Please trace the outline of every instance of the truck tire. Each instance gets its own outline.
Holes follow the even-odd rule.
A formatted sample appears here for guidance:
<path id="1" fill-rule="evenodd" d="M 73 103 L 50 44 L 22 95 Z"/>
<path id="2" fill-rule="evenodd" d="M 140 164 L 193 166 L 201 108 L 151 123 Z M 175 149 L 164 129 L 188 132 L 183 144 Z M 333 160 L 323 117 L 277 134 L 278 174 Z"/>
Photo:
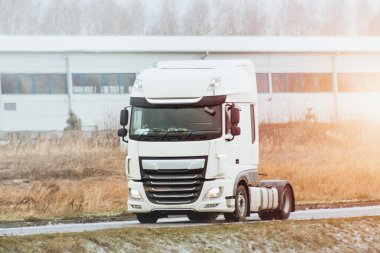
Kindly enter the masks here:
<path id="1" fill-rule="evenodd" d="M 277 220 L 278 218 L 277 219 L 278 215 L 278 211 L 280 210 L 263 210 L 265 211 L 260 211 L 258 214 L 260 219 L 265 221 L 268 220 Z"/>
<path id="2" fill-rule="evenodd" d="M 154 214 L 150 213 L 145 213 L 143 214 L 136 214 L 137 218 L 138 221 L 143 224 L 147 224 L 156 223 L 158 219 L 158 216 Z"/>
<path id="3" fill-rule="evenodd" d="M 292 190 L 289 185 L 286 185 L 282 193 L 281 202 L 281 208 L 282 209 L 278 210 L 278 214 L 277 219 L 282 220 L 287 220 L 289 217 L 292 209 L 293 201 L 293 197 Z"/>
<path id="4" fill-rule="evenodd" d="M 281 200 L 280 204 L 281 208 L 277 210 L 265 210 L 258 213 L 261 220 L 286 220 L 289 218 L 291 210 L 292 210 L 293 197 L 291 188 L 287 185 L 286 185 L 282 192 Z"/>
<path id="5" fill-rule="evenodd" d="M 248 199 L 248 195 L 246 189 L 243 185 L 239 185 L 237 188 L 236 192 L 235 203 L 235 211 L 232 213 L 224 213 L 225 220 L 228 221 L 240 222 L 245 220 L 246 217 L 248 212 L 248 206 L 249 204 Z"/>
<path id="6" fill-rule="evenodd" d="M 217 218 L 218 214 L 212 213 L 191 213 L 187 215 L 188 219 L 193 222 L 200 223 L 207 223 L 212 222 Z"/>

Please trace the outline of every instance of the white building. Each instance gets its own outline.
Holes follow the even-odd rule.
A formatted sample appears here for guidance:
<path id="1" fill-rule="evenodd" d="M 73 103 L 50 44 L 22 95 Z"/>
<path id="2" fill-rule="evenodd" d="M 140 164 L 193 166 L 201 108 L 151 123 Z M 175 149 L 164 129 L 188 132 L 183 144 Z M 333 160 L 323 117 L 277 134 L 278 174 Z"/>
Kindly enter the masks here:
<path id="1" fill-rule="evenodd" d="M 82 123 L 87 129 L 106 125 L 116 121 L 119 110 L 129 104 L 129 93 L 137 73 L 161 60 L 202 59 L 250 59 L 256 64 L 259 96 L 260 120 L 267 122 L 282 122 L 292 120 L 304 120 L 306 115 L 319 121 L 358 119 L 380 120 L 380 38 L 291 37 L 123 37 L 0 37 L 0 131 L 26 131 L 62 130 L 65 126 L 70 107 L 82 119 Z"/>

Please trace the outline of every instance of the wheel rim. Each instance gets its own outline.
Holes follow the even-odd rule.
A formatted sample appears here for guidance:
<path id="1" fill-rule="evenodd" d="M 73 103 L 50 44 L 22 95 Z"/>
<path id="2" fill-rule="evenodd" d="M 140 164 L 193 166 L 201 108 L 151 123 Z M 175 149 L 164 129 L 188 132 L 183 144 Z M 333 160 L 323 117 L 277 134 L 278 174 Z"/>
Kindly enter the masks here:
<path id="1" fill-rule="evenodd" d="M 290 211 L 290 206 L 291 204 L 289 191 L 285 189 L 283 195 L 283 212 L 285 213 L 289 213 Z"/>
<path id="2" fill-rule="evenodd" d="M 238 208 L 240 216 L 243 216 L 245 214 L 246 208 L 246 200 L 242 192 L 239 192 L 238 197 Z"/>

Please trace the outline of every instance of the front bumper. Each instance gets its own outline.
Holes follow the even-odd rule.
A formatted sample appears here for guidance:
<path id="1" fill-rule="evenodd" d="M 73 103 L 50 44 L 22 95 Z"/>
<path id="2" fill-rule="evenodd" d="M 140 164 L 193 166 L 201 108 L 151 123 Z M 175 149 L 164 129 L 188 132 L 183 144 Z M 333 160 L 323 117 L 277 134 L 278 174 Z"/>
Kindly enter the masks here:
<path id="1" fill-rule="evenodd" d="M 150 202 L 147 197 L 145 193 L 144 187 L 142 182 L 128 181 L 128 187 L 133 189 L 138 190 L 141 195 L 143 200 L 139 201 L 128 199 L 128 213 L 146 213 L 164 211 L 175 211 L 178 213 L 182 212 L 186 213 L 190 211 L 201 212 L 229 213 L 233 212 L 235 208 L 235 202 L 233 198 L 225 198 L 233 196 L 233 184 L 232 180 L 224 179 L 217 179 L 209 181 L 205 181 L 202 188 L 201 193 L 199 197 L 194 203 L 186 204 L 179 204 L 169 205 L 155 204 Z M 208 200 L 204 200 L 204 196 L 208 190 L 217 187 L 223 187 L 223 193 L 219 198 L 215 199 Z"/>

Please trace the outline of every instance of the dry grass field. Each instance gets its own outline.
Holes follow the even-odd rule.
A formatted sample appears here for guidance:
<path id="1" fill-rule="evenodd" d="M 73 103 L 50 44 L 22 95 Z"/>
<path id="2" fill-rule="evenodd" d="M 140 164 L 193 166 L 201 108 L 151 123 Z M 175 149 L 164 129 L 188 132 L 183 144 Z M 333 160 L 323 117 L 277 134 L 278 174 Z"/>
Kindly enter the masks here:
<path id="1" fill-rule="evenodd" d="M 127 188 L 124 173 L 124 155 L 118 147 L 117 137 L 114 141 L 108 141 L 104 136 L 89 139 L 79 136 L 66 136 L 58 143 L 45 140 L 32 144 L 0 146 L 0 220 L 82 216 L 87 214 L 92 215 L 103 215 L 120 213 L 126 210 L 126 198 Z"/>
<path id="2" fill-rule="evenodd" d="M 379 125 L 353 123 L 331 124 L 309 123 L 291 123 L 287 124 L 261 125 L 260 142 L 260 170 L 268 174 L 267 178 L 281 178 L 290 180 L 295 189 L 297 203 L 324 202 L 329 202 L 349 200 L 380 200 L 380 134 Z"/>
<path id="3" fill-rule="evenodd" d="M 120 151 L 116 137 L 97 137 L 88 139 L 80 136 L 66 136 L 57 143 L 50 140 L 42 140 L 32 144 L 17 144 L 0 146 L 0 220 L 8 220 L 73 217 L 91 215 L 109 215 L 126 212 L 127 187 L 124 175 L 124 154 Z M 338 124 L 304 123 L 290 123 L 286 124 L 263 124 L 260 129 L 260 170 L 268 174 L 267 178 L 281 178 L 290 180 L 294 186 L 297 203 L 314 203 L 357 200 L 380 200 L 380 134 L 377 126 L 350 123 Z"/>

